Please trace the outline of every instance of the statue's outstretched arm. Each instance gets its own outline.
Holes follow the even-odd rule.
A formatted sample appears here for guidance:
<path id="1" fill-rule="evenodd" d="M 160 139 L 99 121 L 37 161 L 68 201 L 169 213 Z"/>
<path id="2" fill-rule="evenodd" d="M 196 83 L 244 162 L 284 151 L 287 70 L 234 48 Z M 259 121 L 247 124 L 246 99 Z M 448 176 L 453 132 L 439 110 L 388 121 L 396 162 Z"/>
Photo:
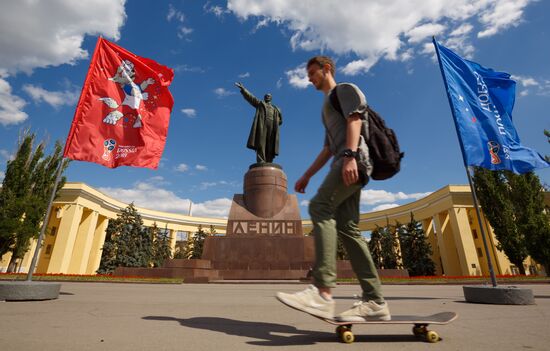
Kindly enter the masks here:
<path id="1" fill-rule="evenodd" d="M 238 82 L 234 84 L 239 88 L 241 93 L 243 96 L 252 106 L 257 107 L 260 105 L 260 100 L 258 99 L 250 92 L 244 87 L 242 83 Z"/>

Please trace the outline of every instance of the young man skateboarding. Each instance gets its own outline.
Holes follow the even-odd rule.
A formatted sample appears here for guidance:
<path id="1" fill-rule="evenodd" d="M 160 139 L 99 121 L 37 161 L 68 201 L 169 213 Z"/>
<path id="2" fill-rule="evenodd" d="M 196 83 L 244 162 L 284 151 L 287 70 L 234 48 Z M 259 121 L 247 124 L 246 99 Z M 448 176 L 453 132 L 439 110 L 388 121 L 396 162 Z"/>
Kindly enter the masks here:
<path id="1" fill-rule="evenodd" d="M 367 162 L 366 172 L 359 172 L 356 158 L 358 151 L 368 155 L 368 148 L 360 133 L 367 106 L 366 98 L 359 88 L 352 84 L 342 84 L 338 86 L 338 97 L 344 117 L 331 105 L 329 94 L 337 85 L 334 78 L 335 66 L 331 58 L 324 56 L 315 56 L 307 62 L 307 71 L 309 80 L 317 90 L 322 91 L 325 95 L 322 111 L 322 117 L 325 128 L 325 141 L 320 153 L 303 175 L 295 184 L 295 192 L 304 193 L 310 179 L 315 174 L 334 156 L 330 170 L 316 194 L 310 201 L 309 211 L 313 225 L 313 232 L 315 240 L 316 260 L 312 275 L 314 283 L 308 289 L 292 294 L 278 292 L 276 297 L 285 304 L 316 316 L 346 321 L 391 320 L 391 315 L 382 295 L 380 281 L 367 245 L 358 227 L 361 189 L 368 181 L 372 166 Z M 330 290 L 336 286 L 336 255 L 339 237 L 342 241 L 362 289 L 362 300 L 354 304 L 352 308 L 336 316 L 334 314 L 334 301 Z"/>

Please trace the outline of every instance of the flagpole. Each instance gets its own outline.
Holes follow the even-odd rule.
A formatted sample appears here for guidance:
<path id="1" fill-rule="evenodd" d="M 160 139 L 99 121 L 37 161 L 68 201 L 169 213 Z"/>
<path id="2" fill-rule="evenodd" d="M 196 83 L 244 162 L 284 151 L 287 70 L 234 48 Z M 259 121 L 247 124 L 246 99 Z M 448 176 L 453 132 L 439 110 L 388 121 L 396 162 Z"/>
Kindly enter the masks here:
<path id="1" fill-rule="evenodd" d="M 457 120 L 450 95 L 447 79 L 444 72 L 440 55 L 439 49 L 434 36 L 432 37 L 438 59 L 439 65 L 446 90 L 449 103 L 453 117 L 453 121 L 455 125 L 455 129 L 460 145 L 462 157 L 473 199 L 479 226 L 480 228 L 482 238 L 487 259 L 488 266 L 493 287 L 497 286 L 496 276 L 495 275 L 490 253 L 488 247 L 485 232 L 481 218 L 477 196 L 475 189 L 474 183 L 471 176 L 469 167 L 467 164 L 464 151 L 464 145 L 458 127 Z"/>
<path id="2" fill-rule="evenodd" d="M 487 257 L 488 266 L 490 273 L 492 283 L 494 288 L 497 286 L 496 275 L 495 275 L 490 253 L 485 233 L 484 226 L 483 226 L 476 192 L 474 182 L 471 175 L 472 168 L 467 166 L 467 170 L 468 180 L 470 185 L 475 208 L 479 226 L 480 226 L 481 234 L 485 252 Z"/>
<path id="3" fill-rule="evenodd" d="M 31 264 L 29 268 L 27 277 L 26 281 L 31 281 L 37 263 L 38 257 L 45 234 L 51 211 L 53 203 L 61 177 L 62 171 L 64 167 L 65 162 L 65 158 L 62 158 L 57 170 L 56 177 L 47 208 L 40 233 L 33 256 Z"/>

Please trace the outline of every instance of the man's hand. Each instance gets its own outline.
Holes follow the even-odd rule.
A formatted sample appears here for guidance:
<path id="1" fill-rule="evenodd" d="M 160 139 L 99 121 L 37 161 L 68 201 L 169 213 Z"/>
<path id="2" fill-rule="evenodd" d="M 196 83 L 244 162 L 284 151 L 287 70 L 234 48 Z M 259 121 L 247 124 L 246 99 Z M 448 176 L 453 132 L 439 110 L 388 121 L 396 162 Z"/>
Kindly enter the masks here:
<path id="1" fill-rule="evenodd" d="M 359 180 L 359 177 L 357 165 L 355 158 L 349 157 L 344 157 L 344 159 L 342 169 L 342 176 L 345 186 L 349 186 L 355 183 Z"/>
<path id="2" fill-rule="evenodd" d="M 305 190 L 309 182 L 309 180 L 310 178 L 303 175 L 302 177 L 298 179 L 298 180 L 295 184 L 294 190 L 299 193 L 305 193 Z"/>

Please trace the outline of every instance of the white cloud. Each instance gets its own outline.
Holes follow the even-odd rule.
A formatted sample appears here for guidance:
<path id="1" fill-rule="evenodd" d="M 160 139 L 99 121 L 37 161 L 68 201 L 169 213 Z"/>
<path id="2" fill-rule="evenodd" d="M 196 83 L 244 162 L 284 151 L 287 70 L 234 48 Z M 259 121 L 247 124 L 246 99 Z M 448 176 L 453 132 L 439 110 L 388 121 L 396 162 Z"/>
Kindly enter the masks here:
<path id="1" fill-rule="evenodd" d="M 516 75 L 512 75 L 511 79 L 515 80 L 522 89 L 518 94 L 522 97 L 529 95 L 532 92 L 540 96 L 550 96 L 550 80 L 542 78 L 535 78 L 528 76 Z"/>
<path id="2" fill-rule="evenodd" d="M 174 20 L 180 22 L 184 22 L 185 18 L 185 14 L 182 12 L 178 10 L 171 4 L 169 4 L 169 10 L 167 16 L 167 20 L 170 21 Z"/>
<path id="3" fill-rule="evenodd" d="M 391 204 L 383 204 L 375 207 L 370 211 L 373 212 L 378 211 L 382 211 L 388 209 L 400 206 L 400 205 L 393 203 L 389 203 Z"/>
<path id="4" fill-rule="evenodd" d="M 366 189 L 368 190 L 362 190 L 361 195 L 361 205 L 372 205 L 380 203 L 392 203 L 399 200 L 416 200 L 424 197 L 430 194 L 432 192 L 420 193 L 414 193 L 408 194 L 401 192 L 394 193 L 383 190 Z"/>
<path id="5" fill-rule="evenodd" d="M 511 78 L 519 83 L 524 87 L 537 86 L 539 85 L 539 81 L 538 83 L 537 80 L 532 77 L 529 77 L 517 75 L 512 75 Z"/>
<path id="6" fill-rule="evenodd" d="M 204 73 L 205 71 L 204 69 L 200 67 L 196 67 L 190 66 L 186 64 L 180 64 L 182 65 L 177 65 L 174 67 L 174 71 L 177 72 L 185 72 L 200 73 Z"/>
<path id="7" fill-rule="evenodd" d="M 218 218 L 227 218 L 233 200 L 226 198 L 220 198 L 218 199 L 206 201 L 202 203 L 192 203 L 192 215 L 195 216 L 211 217 Z"/>
<path id="8" fill-rule="evenodd" d="M 202 171 L 206 171 L 207 169 L 207 167 L 203 165 L 197 164 L 195 167 L 196 170 Z"/>
<path id="9" fill-rule="evenodd" d="M 210 5 L 210 1 L 208 1 L 203 7 L 204 11 L 208 13 L 213 13 L 216 17 L 220 18 L 224 17 L 223 16 L 227 11 L 222 8 L 221 6 L 216 6 L 218 5 L 212 6 Z"/>
<path id="10" fill-rule="evenodd" d="M 2 171 L 0 171 L 0 182 L 2 182 L 5 177 L 5 173 Z M 1 183 L 0 186 L 1 188 Z"/>
<path id="11" fill-rule="evenodd" d="M 434 23 L 429 23 L 415 27 L 407 32 L 406 35 L 409 39 L 408 40 L 409 43 L 419 43 L 432 36 L 435 36 L 441 33 L 445 30 L 445 26 L 440 24 Z"/>
<path id="12" fill-rule="evenodd" d="M 294 87 L 301 89 L 303 89 L 307 88 L 310 84 L 309 80 L 307 76 L 307 73 L 305 64 L 302 64 L 296 68 L 288 71 L 286 72 L 285 73 L 288 79 L 289 84 Z"/>
<path id="13" fill-rule="evenodd" d="M 360 60 L 356 60 L 349 63 L 344 67 L 341 70 L 344 74 L 349 75 L 355 75 L 359 74 L 363 72 L 368 72 L 372 66 L 376 63 L 378 59 L 374 57 L 368 57 L 370 58 Z"/>
<path id="14" fill-rule="evenodd" d="M 0 149 L 0 156 L 3 160 L 7 161 L 9 160 L 13 160 L 15 157 L 15 155 L 11 153 L 7 150 L 3 149 Z"/>
<path id="15" fill-rule="evenodd" d="M 486 29 L 478 33 L 478 37 L 486 37 L 494 35 L 512 26 L 518 26 L 521 22 L 521 18 L 523 14 L 523 9 L 533 0 L 501 0 L 497 1 L 491 1 L 488 9 L 480 14 L 480 22 L 485 25 Z"/>
<path id="16" fill-rule="evenodd" d="M 229 91 L 224 88 L 216 88 L 214 91 L 214 93 L 219 97 L 217 98 L 221 98 L 236 94 L 234 91 Z"/>
<path id="17" fill-rule="evenodd" d="M 79 92 L 75 90 L 55 91 L 49 91 L 38 86 L 28 84 L 23 86 L 23 90 L 30 95 L 34 102 L 39 102 L 43 101 L 55 108 L 65 105 L 71 106 L 76 104 L 79 96 Z"/>
<path id="18" fill-rule="evenodd" d="M 174 192 L 163 188 L 157 185 L 154 181 L 149 180 L 142 182 L 136 182 L 131 189 L 103 187 L 99 188 L 99 190 L 115 199 L 129 204 L 133 201 L 136 206 L 154 210 L 183 214 L 188 213 L 191 200 L 178 197 Z M 200 203 L 192 203 L 192 214 L 195 216 L 222 218 L 227 218 L 232 200 L 225 198 L 221 198 Z"/>
<path id="19" fill-rule="evenodd" d="M 196 110 L 191 108 L 184 108 L 186 109 L 181 109 L 181 112 L 185 115 L 190 118 L 195 118 L 196 116 Z"/>
<path id="20" fill-rule="evenodd" d="M 185 38 L 195 30 L 182 24 L 185 22 L 186 18 L 185 14 L 181 11 L 177 9 L 171 4 L 169 4 L 169 8 L 167 16 L 168 23 L 172 21 L 179 23 L 177 30 L 177 34 L 178 38 L 183 39 Z"/>
<path id="21" fill-rule="evenodd" d="M 307 207 L 309 206 L 310 202 L 309 200 L 303 200 L 300 202 L 300 206 Z"/>
<path id="22" fill-rule="evenodd" d="M 187 164 L 182 163 L 178 165 L 175 169 L 177 171 L 181 172 L 185 172 L 189 170 L 189 168 Z"/>
<path id="23" fill-rule="evenodd" d="M 0 6 L 0 51 L 0 67 L 11 73 L 20 71 L 31 72 L 34 68 L 60 65 L 66 63 L 73 64 L 78 60 L 89 57 L 88 52 L 81 47 L 85 35 L 103 35 L 108 38 L 118 39 L 120 35 L 119 30 L 126 18 L 124 6 L 126 0 L 92 0 L 82 1 L 51 0 L 47 1 L 1 1 Z"/>
<path id="24" fill-rule="evenodd" d="M 241 74 L 238 75 L 239 78 L 246 78 L 250 77 L 250 73 L 248 72 Z"/>
<path id="25" fill-rule="evenodd" d="M 473 27 L 471 24 L 467 23 L 466 23 L 462 25 L 461 25 L 450 33 L 449 35 L 452 36 L 463 36 L 470 33 L 472 31 Z"/>
<path id="26" fill-rule="evenodd" d="M 294 50 L 330 52 L 346 57 L 350 54 L 354 54 L 353 62 L 344 65 L 343 73 L 351 75 L 366 72 L 381 59 L 400 60 L 410 59 L 410 54 L 402 56 L 402 52 L 418 45 L 422 46 L 429 35 L 436 34 L 444 35 L 452 32 L 455 45 L 460 45 L 459 52 L 471 54 L 473 47 L 470 42 L 472 34 L 481 37 L 493 35 L 512 26 L 516 26 L 520 23 L 524 8 L 535 0 L 452 0 L 409 1 L 395 0 L 347 0 L 344 7 L 339 0 L 329 0 L 313 2 L 309 1 L 281 0 L 274 1 L 228 0 L 227 9 L 239 18 L 245 20 L 252 18 L 256 23 L 256 28 L 269 23 L 285 27 L 290 33 L 290 44 Z M 471 33 L 474 23 L 478 29 L 478 33 Z"/>
<path id="27" fill-rule="evenodd" d="M 183 26 L 180 26 L 178 29 L 178 34 L 177 34 L 180 39 L 182 39 L 184 38 L 193 32 L 194 30 L 191 28 Z"/>
<path id="28" fill-rule="evenodd" d="M 17 124 L 21 123 L 28 118 L 28 114 L 22 111 L 26 103 L 23 99 L 17 96 L 12 94 L 12 90 L 11 86 L 8 81 L 4 80 L 0 73 L 0 124 L 6 126 L 12 124 Z"/>

